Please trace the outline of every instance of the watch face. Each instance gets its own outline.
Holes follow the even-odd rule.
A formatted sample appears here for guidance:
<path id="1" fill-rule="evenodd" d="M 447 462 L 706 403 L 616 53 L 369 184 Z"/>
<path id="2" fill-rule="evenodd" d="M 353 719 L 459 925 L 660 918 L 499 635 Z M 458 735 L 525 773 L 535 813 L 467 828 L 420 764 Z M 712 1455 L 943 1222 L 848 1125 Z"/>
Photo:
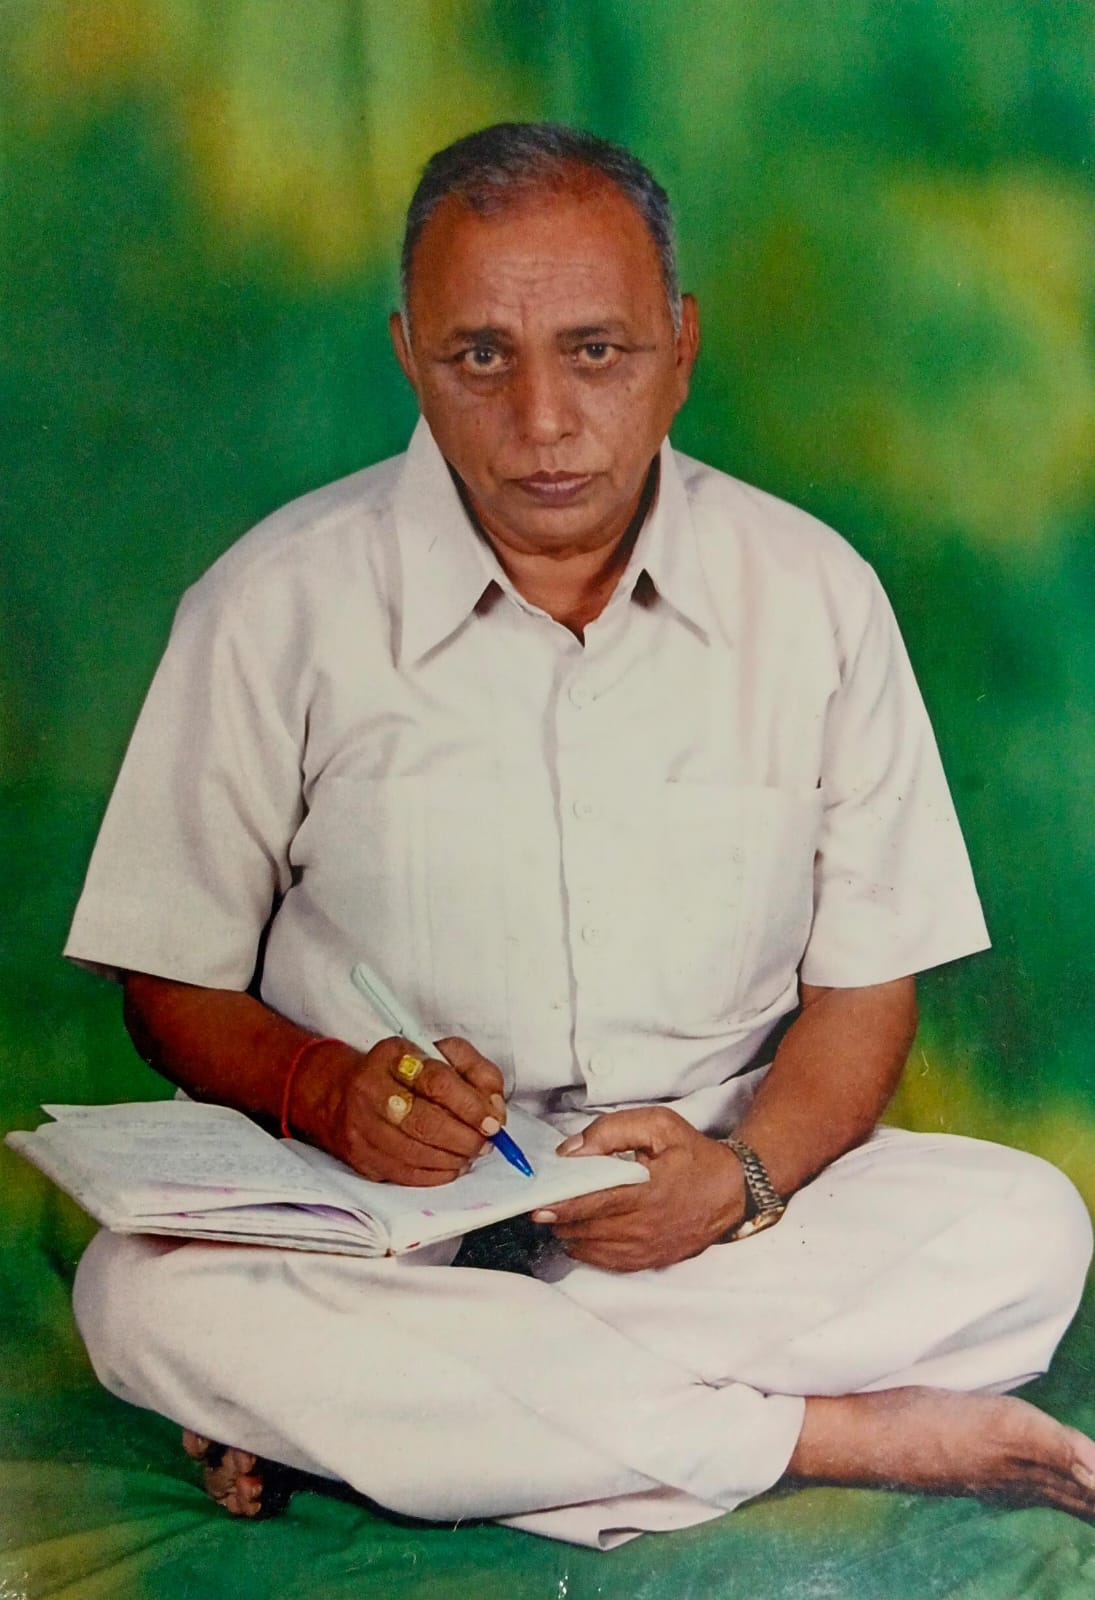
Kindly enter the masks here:
<path id="1" fill-rule="evenodd" d="M 742 1223 L 732 1236 L 735 1241 L 744 1239 L 773 1226 L 783 1217 L 786 1206 L 779 1206 L 761 1212 L 753 1218 Z"/>

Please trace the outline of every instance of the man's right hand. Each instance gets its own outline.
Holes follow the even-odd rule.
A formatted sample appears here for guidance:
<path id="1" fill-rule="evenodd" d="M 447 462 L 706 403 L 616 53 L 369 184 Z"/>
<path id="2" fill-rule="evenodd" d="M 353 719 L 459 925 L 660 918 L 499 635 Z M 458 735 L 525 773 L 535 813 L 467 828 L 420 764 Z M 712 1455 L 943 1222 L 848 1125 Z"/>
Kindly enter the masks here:
<path id="1" fill-rule="evenodd" d="M 397 1071 L 402 1057 L 423 1054 L 400 1038 L 386 1038 L 364 1053 L 347 1044 L 324 1041 L 301 1057 L 290 1087 L 289 1120 L 293 1130 L 371 1179 L 416 1186 L 445 1184 L 464 1171 L 506 1117 L 502 1073 L 465 1039 L 451 1037 L 438 1042 L 439 1058 L 427 1059 L 411 1083 Z M 249 993 L 200 987 L 134 970 L 124 975 L 126 1025 L 142 1058 L 194 1098 L 232 1106 L 276 1126 L 283 1108 L 285 1076 L 308 1036 Z M 393 1109 L 394 1096 L 410 1096 Z"/>
<path id="2" fill-rule="evenodd" d="M 397 1070 L 404 1057 L 422 1060 L 422 1052 L 398 1037 L 389 1037 L 362 1054 L 349 1048 L 320 1047 L 302 1061 L 292 1092 L 291 1124 L 370 1180 L 413 1186 L 434 1186 L 448 1183 L 465 1171 L 505 1120 L 502 1072 L 465 1039 L 448 1037 L 437 1044 L 444 1057 L 427 1058 L 411 1082 Z"/>

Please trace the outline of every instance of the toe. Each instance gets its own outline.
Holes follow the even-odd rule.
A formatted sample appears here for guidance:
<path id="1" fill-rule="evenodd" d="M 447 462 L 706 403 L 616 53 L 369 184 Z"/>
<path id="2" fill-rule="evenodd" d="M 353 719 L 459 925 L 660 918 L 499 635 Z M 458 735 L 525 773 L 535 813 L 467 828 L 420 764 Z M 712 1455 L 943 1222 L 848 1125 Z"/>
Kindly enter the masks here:
<path id="1" fill-rule="evenodd" d="M 260 1459 L 252 1452 L 236 1447 L 227 1447 L 189 1430 L 183 1430 L 183 1445 L 188 1455 L 202 1465 L 202 1484 L 207 1495 L 233 1516 L 247 1518 L 276 1515 L 288 1505 L 299 1476 L 288 1469 Z"/>
<path id="2" fill-rule="evenodd" d="M 227 1494 L 221 1502 L 231 1514 L 241 1517 L 254 1517 L 260 1514 L 262 1510 L 263 1478 L 256 1474 L 241 1474 L 235 1481 Z"/>
<path id="3" fill-rule="evenodd" d="M 252 1453 L 234 1448 L 226 1448 L 216 1462 L 209 1462 L 203 1475 L 203 1485 L 208 1495 L 235 1515 L 254 1515 L 255 1511 L 249 1508 L 256 1496 L 261 1497 L 262 1475 L 253 1475 L 257 1459 Z M 245 1488 L 239 1487 L 250 1477 L 251 1481 Z"/>
<path id="4" fill-rule="evenodd" d="M 1071 1476 L 1073 1482 L 1090 1510 L 1095 1511 L 1095 1442 L 1074 1430 L 1070 1430 L 1072 1445 Z"/>
<path id="5" fill-rule="evenodd" d="M 1075 1464 L 1095 1479 L 1095 1441 L 1079 1430 L 1070 1427 L 1066 1429 Z"/>

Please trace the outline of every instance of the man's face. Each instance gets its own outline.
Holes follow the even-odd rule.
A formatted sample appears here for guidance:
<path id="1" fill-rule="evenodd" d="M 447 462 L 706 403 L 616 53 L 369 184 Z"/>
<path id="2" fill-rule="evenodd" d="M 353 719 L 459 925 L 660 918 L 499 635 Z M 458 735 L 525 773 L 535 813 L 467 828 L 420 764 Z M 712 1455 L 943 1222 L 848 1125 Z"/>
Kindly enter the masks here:
<path id="1" fill-rule="evenodd" d="M 579 173 L 573 190 L 535 193 L 485 217 L 450 196 L 430 216 L 415 250 L 410 296 L 410 345 L 397 316 L 391 320 L 396 352 L 442 453 L 460 476 L 485 530 L 513 550 L 545 554 L 597 549 L 621 535 L 638 504 L 647 470 L 686 395 L 698 337 L 694 302 L 686 298 L 680 334 L 675 334 L 654 244 L 638 211 L 617 189 L 599 178 Z"/>

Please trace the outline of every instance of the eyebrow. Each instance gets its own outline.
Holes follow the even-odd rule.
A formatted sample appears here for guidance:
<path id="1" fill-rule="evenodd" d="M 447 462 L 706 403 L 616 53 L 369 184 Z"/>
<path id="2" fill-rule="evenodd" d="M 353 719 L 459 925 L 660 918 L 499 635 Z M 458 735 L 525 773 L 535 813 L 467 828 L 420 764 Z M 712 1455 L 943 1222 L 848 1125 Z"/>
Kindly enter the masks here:
<path id="1" fill-rule="evenodd" d="M 620 336 L 628 332 L 627 326 L 623 321 L 615 320 L 607 320 L 602 322 L 585 325 L 563 330 L 562 337 L 579 340 L 590 340 L 600 337 Z"/>
<path id="2" fill-rule="evenodd" d="M 559 340 L 570 343 L 579 343 L 598 339 L 628 337 L 631 331 L 623 320 L 607 319 L 602 321 L 561 329 L 556 336 Z M 443 341 L 447 347 L 464 344 L 473 345 L 508 345 L 512 343 L 512 335 L 504 329 L 495 325 L 483 325 L 472 327 L 460 327 L 449 330 Z"/>
<path id="3" fill-rule="evenodd" d="M 510 336 L 501 328 L 490 325 L 452 329 L 445 336 L 445 344 L 465 343 L 474 344 L 501 344 L 509 342 Z"/>

